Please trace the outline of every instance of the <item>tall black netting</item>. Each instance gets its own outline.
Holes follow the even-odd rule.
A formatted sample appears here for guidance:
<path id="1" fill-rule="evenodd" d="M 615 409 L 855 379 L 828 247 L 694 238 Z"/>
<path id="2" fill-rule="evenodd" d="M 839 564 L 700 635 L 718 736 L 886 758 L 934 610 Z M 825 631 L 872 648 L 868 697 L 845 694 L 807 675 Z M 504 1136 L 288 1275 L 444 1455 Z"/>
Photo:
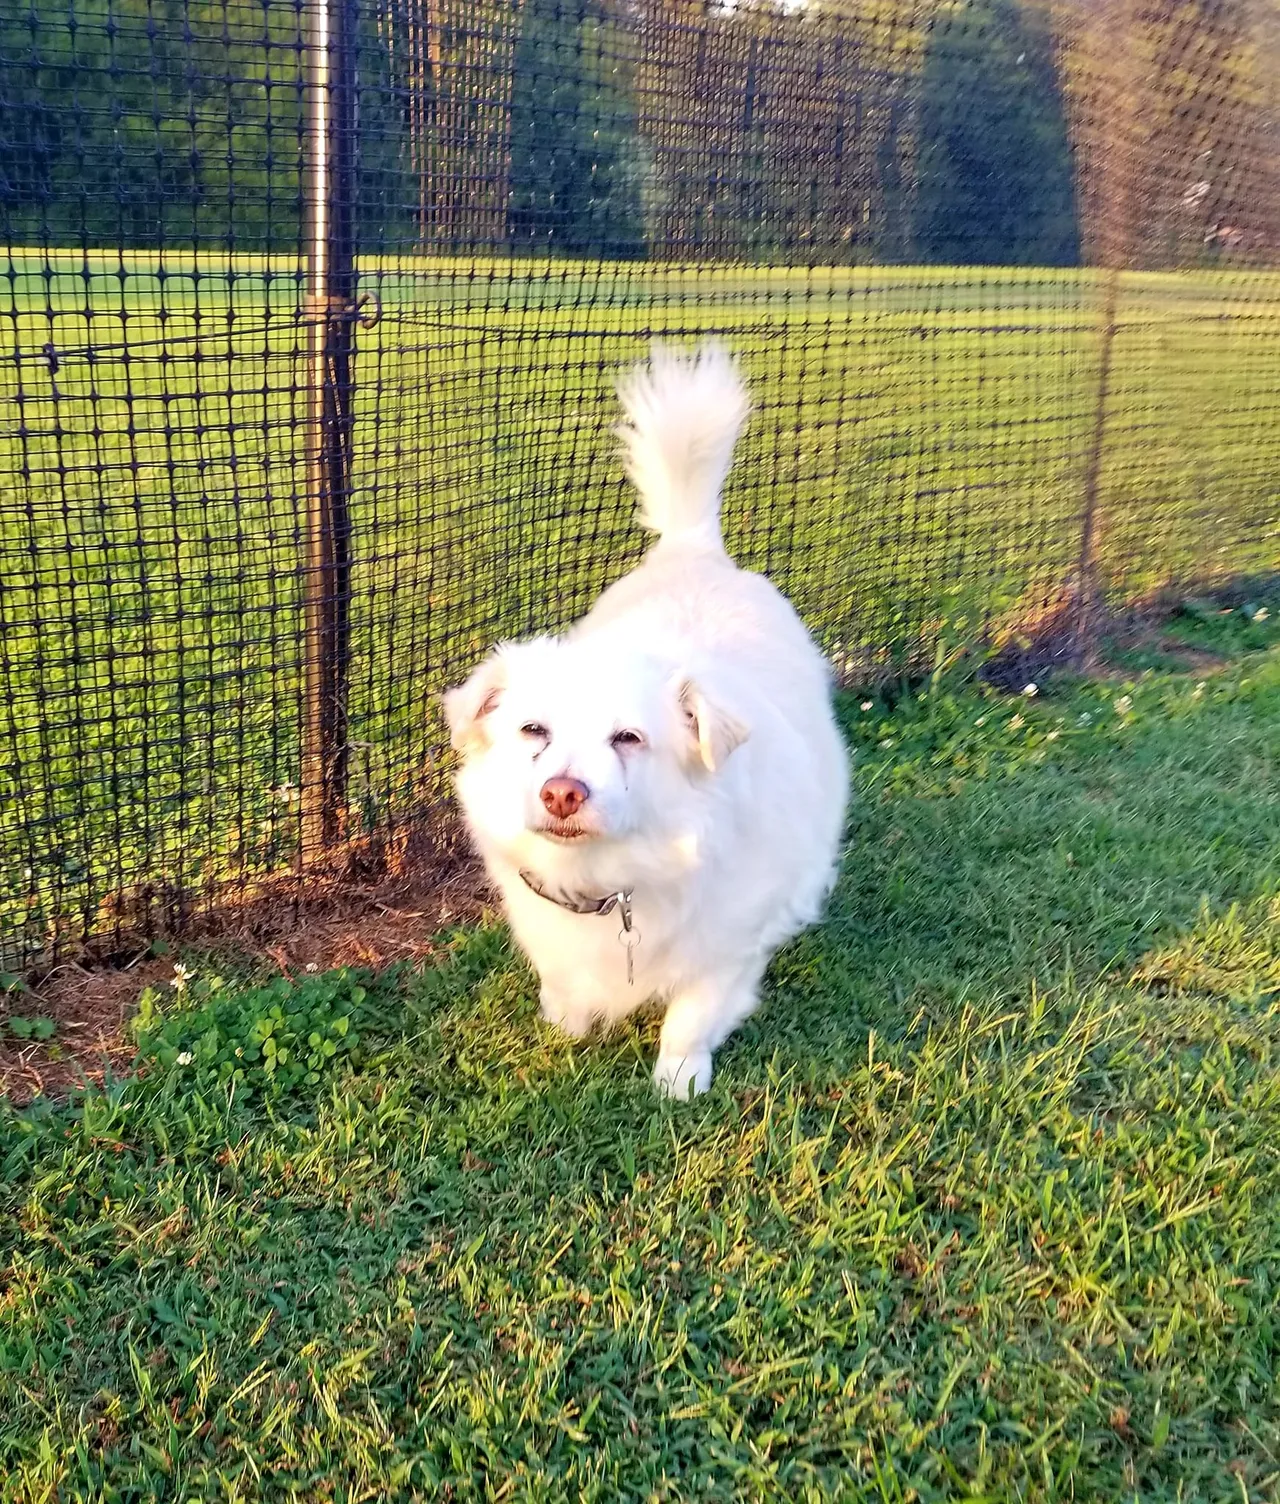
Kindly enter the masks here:
<path id="1" fill-rule="evenodd" d="M 805 0 L 787 5 L 634 0 L 0 0 L 0 950 L 8 967 L 93 935 L 183 921 L 226 895 L 363 837 L 431 827 L 444 792 L 439 695 L 494 639 L 564 624 L 642 550 L 610 436 L 613 374 L 653 339 L 718 335 L 742 355 L 757 405 L 728 493 L 727 535 L 738 559 L 775 577 L 851 680 L 930 655 L 938 640 L 998 640 L 1062 612 L 1086 636 L 1104 607 L 1276 568 L 1280 551 L 1280 30 L 1271 0 Z"/>

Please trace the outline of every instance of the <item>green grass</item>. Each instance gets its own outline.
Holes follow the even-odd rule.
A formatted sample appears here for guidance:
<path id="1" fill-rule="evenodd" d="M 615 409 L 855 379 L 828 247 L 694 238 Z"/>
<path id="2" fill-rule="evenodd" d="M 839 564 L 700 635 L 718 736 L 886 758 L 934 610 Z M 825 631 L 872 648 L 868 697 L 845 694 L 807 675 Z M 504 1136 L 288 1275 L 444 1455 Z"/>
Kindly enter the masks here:
<path id="1" fill-rule="evenodd" d="M 830 921 L 777 958 L 763 1010 L 723 1052 L 710 1095 L 680 1107 L 658 1101 L 648 1081 L 657 1023 L 645 1019 L 607 1042 L 569 1043 L 538 1023 L 533 981 L 495 926 L 454 933 L 434 966 L 380 978 L 306 977 L 294 988 L 213 981 L 214 959 L 188 955 L 185 989 L 147 1005 L 147 1076 L 0 1119 L 0 1499 L 1014 1499 L 1263 1500 L 1280 1498 L 1280 1077 L 1280 639 L 1274 614 L 1246 624 L 1191 614 L 1178 627 L 1184 645 L 1250 650 L 1202 678 L 1156 670 L 1012 700 L 942 679 L 896 701 L 844 701 L 860 790 Z M 268 1070 L 265 1040 L 303 1041 L 310 1061 Z"/>
<path id="2" fill-rule="evenodd" d="M 1092 273 L 977 268 L 750 269 L 555 262 L 420 261 L 369 262 L 363 280 L 382 296 L 383 322 L 359 335 L 351 713 L 354 817 L 368 825 L 434 788 L 438 692 L 498 636 L 545 628 L 579 613 L 641 548 L 610 440 L 612 375 L 656 334 L 720 333 L 742 352 L 760 404 L 729 492 L 729 541 L 743 562 L 771 570 L 837 659 L 886 663 L 928 646 L 939 629 L 970 634 L 1037 604 L 1069 576 L 1077 557 L 1083 480 L 1096 407 L 1099 309 Z M 2 672 L 11 692 L 0 765 L 0 951 L 39 945 L 59 918 L 90 924 L 102 901 L 138 877 L 199 893 L 228 876 L 277 868 L 295 852 L 301 667 L 299 551 L 305 370 L 293 263 L 269 258 L 55 252 L 49 278 L 39 252 L 11 251 L 0 284 L 0 327 L 16 359 L 0 361 L 0 545 L 7 615 Z M 1139 594 L 1169 580 L 1223 576 L 1275 566 L 1280 512 L 1280 279 L 1275 274 L 1126 275 L 1101 476 L 1103 553 L 1117 596 Z"/>

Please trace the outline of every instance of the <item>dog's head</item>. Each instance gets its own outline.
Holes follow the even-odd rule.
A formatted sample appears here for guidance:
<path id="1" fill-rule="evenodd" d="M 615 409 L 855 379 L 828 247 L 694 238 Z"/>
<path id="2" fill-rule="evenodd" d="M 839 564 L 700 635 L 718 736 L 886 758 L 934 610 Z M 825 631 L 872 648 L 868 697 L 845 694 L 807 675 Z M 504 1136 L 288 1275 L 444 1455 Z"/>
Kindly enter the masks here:
<path id="1" fill-rule="evenodd" d="M 445 695 L 445 711 L 453 743 L 463 759 L 459 787 L 469 819 L 481 832 L 509 847 L 529 835 L 562 847 L 678 831 L 687 819 L 691 802 L 748 734 L 729 687 L 692 668 L 686 672 L 617 643 L 563 641 L 543 638 L 498 649 L 463 685 Z"/>

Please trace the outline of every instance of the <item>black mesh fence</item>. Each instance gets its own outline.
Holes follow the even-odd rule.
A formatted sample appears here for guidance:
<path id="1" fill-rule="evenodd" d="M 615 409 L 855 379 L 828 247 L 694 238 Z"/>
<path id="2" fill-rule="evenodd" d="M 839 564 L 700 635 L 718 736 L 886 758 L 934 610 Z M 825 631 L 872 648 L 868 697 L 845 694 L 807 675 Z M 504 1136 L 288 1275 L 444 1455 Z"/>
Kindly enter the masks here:
<path id="1" fill-rule="evenodd" d="M 327 861 L 363 837 L 431 828 L 445 792 L 438 696 L 494 639 L 566 623 L 642 551 L 611 440 L 613 374 L 653 339 L 719 335 L 742 356 L 758 403 L 727 498 L 731 549 L 789 591 L 844 675 L 858 681 L 931 654 L 937 641 L 999 641 L 1056 620 L 1077 652 L 1109 606 L 1275 569 L 1280 551 L 1280 56 L 1273 0 L 802 0 L 787 5 L 662 0 L 0 0 L 0 947 L 4 967 L 126 929 L 173 924 L 300 863 Z"/>

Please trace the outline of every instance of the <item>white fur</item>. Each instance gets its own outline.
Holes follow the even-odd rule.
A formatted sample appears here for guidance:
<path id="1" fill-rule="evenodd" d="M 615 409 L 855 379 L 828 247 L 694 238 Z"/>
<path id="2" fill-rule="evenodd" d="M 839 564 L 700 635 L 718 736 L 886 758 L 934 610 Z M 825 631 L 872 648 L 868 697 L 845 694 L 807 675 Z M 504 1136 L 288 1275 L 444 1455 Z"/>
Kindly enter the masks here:
<path id="1" fill-rule="evenodd" d="M 446 713 L 461 762 L 456 787 L 475 842 L 502 897 L 516 938 L 540 974 L 542 1016 L 574 1036 L 616 1021 L 652 999 L 666 1008 L 655 1078 L 660 1089 L 681 1097 L 710 1085 L 713 1052 L 757 1005 L 759 984 L 772 952 L 817 918 L 834 877 L 848 788 L 847 757 L 832 714 L 828 667 L 790 604 L 764 577 L 737 569 L 724 551 L 719 528 L 720 490 L 749 401 L 730 357 L 706 345 L 692 361 L 660 350 L 619 389 L 627 419 L 620 431 L 644 522 L 660 536 L 640 566 L 605 592 L 590 613 L 562 636 L 500 647 L 463 686 L 446 695 Z M 626 889 L 635 895 L 634 985 L 629 985 L 618 915 L 573 914 L 531 891 L 518 874 L 532 872 L 545 890 L 592 898 Z M 539 794 L 546 778 L 568 776 L 588 787 L 591 796 L 572 824 L 584 833 L 570 840 L 551 835 Z M 644 745 L 613 744 L 616 732 L 640 732 Z"/>

